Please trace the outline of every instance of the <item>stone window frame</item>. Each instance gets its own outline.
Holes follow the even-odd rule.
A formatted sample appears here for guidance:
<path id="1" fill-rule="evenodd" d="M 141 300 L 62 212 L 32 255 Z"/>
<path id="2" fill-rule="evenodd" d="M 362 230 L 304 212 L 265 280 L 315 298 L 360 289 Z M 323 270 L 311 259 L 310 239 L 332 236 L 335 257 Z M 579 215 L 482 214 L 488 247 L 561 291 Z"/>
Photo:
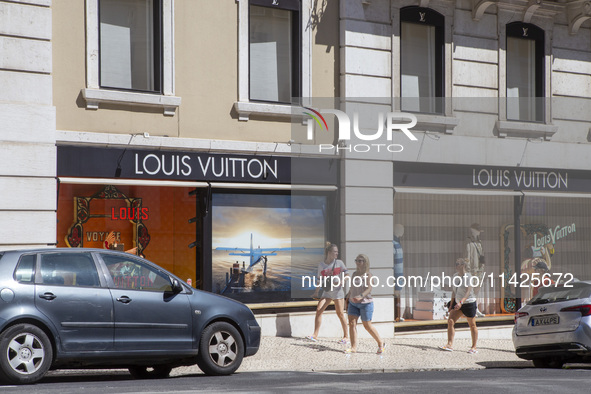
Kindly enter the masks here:
<path id="1" fill-rule="evenodd" d="M 82 97 L 86 100 L 86 108 L 92 110 L 98 110 L 101 104 L 113 104 L 132 105 L 136 107 L 161 108 L 165 116 L 174 116 L 177 109 L 180 105 L 182 98 L 175 96 L 174 49 L 174 0 L 162 0 L 162 49 L 162 58 L 161 93 L 141 92 L 113 89 L 105 89 L 100 87 L 99 80 L 100 71 L 99 56 L 99 0 L 85 0 L 86 34 L 86 87 L 81 90 Z"/>
<path id="2" fill-rule="evenodd" d="M 238 99 L 234 104 L 234 109 L 237 113 L 239 121 L 248 121 L 251 115 L 287 118 L 292 117 L 292 105 L 288 104 L 269 103 L 253 101 L 250 100 L 249 84 L 250 80 L 249 71 L 249 0 L 236 0 L 238 4 Z M 301 22 L 301 47 L 300 62 L 301 74 L 300 78 L 301 84 L 301 96 L 305 100 L 311 96 L 312 88 L 312 27 L 311 21 L 312 0 L 301 0 L 300 18 Z"/>
<path id="3" fill-rule="evenodd" d="M 410 2 L 406 1 L 404 2 L 393 2 L 391 11 L 392 19 L 392 92 L 394 100 L 394 111 L 401 111 L 401 102 L 400 98 L 401 86 L 400 37 L 400 29 L 401 23 L 400 10 L 405 7 L 414 5 L 423 8 L 428 8 L 444 16 L 444 41 L 443 45 L 444 49 L 443 60 L 443 90 L 442 95 L 446 98 L 451 98 L 453 85 L 452 74 L 452 46 L 453 8 L 427 4 L 428 7 L 421 7 L 422 2 L 416 1 Z M 414 115 L 417 117 L 417 125 L 412 129 L 422 131 L 439 132 L 447 134 L 452 134 L 455 128 L 459 123 L 459 119 L 453 116 L 453 108 L 450 100 L 446 99 L 444 101 L 442 114 L 426 114 L 418 113 Z"/>
<path id="4" fill-rule="evenodd" d="M 498 8 L 497 16 L 498 30 L 499 34 L 498 95 L 499 120 L 495 122 L 495 133 L 499 138 L 514 137 L 532 139 L 550 140 L 558 130 L 558 126 L 552 125 L 551 100 L 547 100 L 544 107 L 544 119 L 540 122 L 528 122 L 511 120 L 507 119 L 506 95 L 507 83 L 506 79 L 507 71 L 507 61 L 506 56 L 507 34 L 506 26 L 510 23 L 515 21 L 515 9 L 509 5 Z M 552 57 L 553 9 L 544 14 L 538 10 L 539 15 L 535 19 L 531 16 L 522 22 L 532 24 L 544 31 L 543 80 L 543 97 L 552 97 L 551 80 L 552 66 L 551 61 Z"/>

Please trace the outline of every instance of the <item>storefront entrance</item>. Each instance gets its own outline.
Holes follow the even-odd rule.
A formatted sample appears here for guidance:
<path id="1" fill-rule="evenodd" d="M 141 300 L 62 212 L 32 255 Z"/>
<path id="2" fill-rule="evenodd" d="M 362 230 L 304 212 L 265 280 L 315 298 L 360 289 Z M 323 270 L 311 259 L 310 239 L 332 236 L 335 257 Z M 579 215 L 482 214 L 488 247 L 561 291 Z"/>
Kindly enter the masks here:
<path id="1" fill-rule="evenodd" d="M 470 258 L 474 274 L 479 276 L 478 302 L 479 310 L 486 315 L 512 313 L 533 296 L 541 284 L 543 272 L 535 267 L 543 267 L 548 275 L 545 284 L 591 278 L 591 268 L 587 262 L 591 247 L 588 240 L 591 235 L 591 185 L 585 172 L 541 169 L 505 168 L 488 168 L 454 165 L 434 165 L 411 163 L 394 163 L 394 221 L 404 226 L 404 235 L 400 242 L 404 250 L 404 275 L 428 276 L 442 278 L 453 275 L 455 259 L 462 257 Z M 423 309 L 425 293 L 431 288 L 403 288 L 404 317 L 411 318 L 419 315 L 421 319 L 430 314 L 432 319 L 444 319 L 445 311 L 436 304 L 431 312 Z M 453 287 L 443 282 L 436 290 L 450 293 Z"/>
<path id="2" fill-rule="evenodd" d="M 183 152 L 94 148 L 66 146 L 58 148 L 58 247 L 115 249 L 142 256 L 172 272 L 195 287 L 252 304 L 267 303 L 287 303 L 300 300 L 308 300 L 314 289 L 302 287 L 301 276 L 315 276 L 318 263 L 323 257 L 324 244 L 339 227 L 331 225 L 330 213 L 335 212 L 336 168 L 321 159 L 299 159 L 298 166 L 314 168 L 313 185 L 299 185 L 296 193 L 290 185 L 292 158 Z"/>

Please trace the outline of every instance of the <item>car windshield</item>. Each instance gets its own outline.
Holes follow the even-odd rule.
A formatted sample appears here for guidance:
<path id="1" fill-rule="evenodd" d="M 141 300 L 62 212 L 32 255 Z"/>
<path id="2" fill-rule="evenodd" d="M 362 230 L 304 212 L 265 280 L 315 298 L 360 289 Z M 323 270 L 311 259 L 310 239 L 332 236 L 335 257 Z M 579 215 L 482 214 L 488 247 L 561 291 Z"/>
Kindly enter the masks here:
<path id="1" fill-rule="evenodd" d="M 529 304 L 535 305 L 556 302 L 572 300 L 591 297 L 591 283 L 574 282 L 571 287 L 557 286 L 559 287 L 552 286 L 540 288 L 539 292 L 535 297 L 530 300 Z"/>

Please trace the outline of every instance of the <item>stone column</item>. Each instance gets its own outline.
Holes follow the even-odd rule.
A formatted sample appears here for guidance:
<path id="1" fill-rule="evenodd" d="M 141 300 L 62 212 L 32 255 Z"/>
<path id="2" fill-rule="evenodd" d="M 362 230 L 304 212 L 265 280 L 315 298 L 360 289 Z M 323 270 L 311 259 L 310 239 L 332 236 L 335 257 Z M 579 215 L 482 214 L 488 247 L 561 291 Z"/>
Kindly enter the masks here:
<path id="1" fill-rule="evenodd" d="M 375 308 L 373 322 L 383 337 L 392 337 L 394 333 L 394 288 L 387 285 L 386 278 L 393 275 L 393 172 L 392 154 L 384 147 L 378 148 L 370 145 L 393 143 L 385 140 L 385 128 L 383 135 L 375 140 L 364 140 L 357 138 L 351 129 L 351 140 L 340 141 L 341 169 L 341 232 L 343 259 L 352 273 L 355 268 L 354 258 L 359 254 L 366 254 L 370 260 L 372 273 L 379 279 L 379 285 L 372 290 Z M 340 5 L 341 97 L 343 109 L 349 117 L 352 130 L 354 126 L 354 114 L 358 113 L 358 130 L 365 135 L 377 134 L 380 124 L 380 117 L 392 111 L 392 73 L 390 0 L 374 0 L 367 2 L 352 0 L 341 0 Z M 359 329 L 360 338 L 369 336 L 365 330 Z"/>
<path id="2" fill-rule="evenodd" d="M 0 1 L 0 46 L 2 53 L 0 60 L 0 200 L 0 249 L 20 247 L 35 247 L 53 245 L 56 241 L 56 158 L 55 135 L 56 128 L 55 109 L 52 102 L 52 25 L 51 0 L 29 0 L 25 2 Z"/>

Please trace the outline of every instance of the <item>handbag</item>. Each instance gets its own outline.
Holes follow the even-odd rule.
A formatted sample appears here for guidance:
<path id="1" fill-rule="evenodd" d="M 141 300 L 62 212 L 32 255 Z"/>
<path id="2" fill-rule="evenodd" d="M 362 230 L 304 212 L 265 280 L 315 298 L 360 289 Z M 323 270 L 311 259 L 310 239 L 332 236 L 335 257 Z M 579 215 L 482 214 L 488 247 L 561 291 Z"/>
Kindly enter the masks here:
<path id="1" fill-rule="evenodd" d="M 481 253 L 479 249 L 477 244 L 474 242 L 472 242 L 474 245 L 476 249 L 478 256 L 478 258 L 479 268 L 483 266 L 485 263 L 485 257 L 483 253 Z M 482 246 L 481 247 L 482 249 Z"/>

